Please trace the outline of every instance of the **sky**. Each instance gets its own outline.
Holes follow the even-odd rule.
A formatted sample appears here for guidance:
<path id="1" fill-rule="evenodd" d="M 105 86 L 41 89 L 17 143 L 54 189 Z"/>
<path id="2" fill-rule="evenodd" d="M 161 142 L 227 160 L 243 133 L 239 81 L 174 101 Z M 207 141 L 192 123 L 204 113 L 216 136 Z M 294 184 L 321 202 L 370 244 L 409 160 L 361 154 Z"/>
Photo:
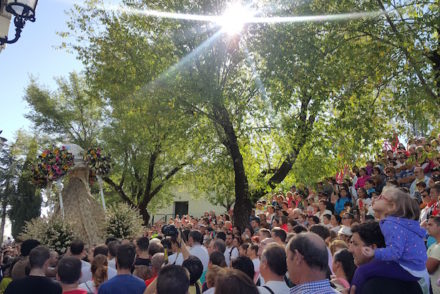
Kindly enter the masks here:
<path id="1" fill-rule="evenodd" d="M 55 32 L 66 30 L 66 22 L 69 18 L 65 12 L 72 7 L 73 1 L 45 0 L 38 3 L 35 23 L 27 22 L 20 38 L 16 43 L 8 45 L 0 54 L 0 130 L 4 130 L 1 136 L 12 141 L 17 130 L 23 128 L 32 131 L 31 123 L 23 116 L 29 109 L 23 98 L 31 76 L 35 77 L 39 83 L 52 90 L 56 89 L 54 77 L 67 76 L 70 71 L 82 71 L 83 66 L 74 56 L 65 50 L 57 49 L 62 40 Z M 13 38 L 15 31 L 15 26 L 11 21 L 9 36 Z"/>
<path id="2" fill-rule="evenodd" d="M 56 33 L 60 31 L 67 31 L 66 23 L 69 18 L 65 12 L 73 7 L 73 3 L 81 3 L 81 0 L 45 0 L 38 2 L 36 10 L 36 21 L 26 23 L 20 38 L 16 43 L 8 45 L 0 54 L 0 130 L 3 130 L 2 137 L 6 138 L 9 142 L 13 141 L 16 131 L 22 128 L 32 132 L 32 125 L 23 115 L 30 110 L 23 98 L 31 76 L 35 77 L 40 84 L 52 90 L 57 90 L 54 77 L 66 77 L 70 71 L 83 71 L 83 65 L 77 60 L 75 55 L 69 53 L 65 50 L 57 49 L 63 40 Z M 12 38 L 15 34 L 15 27 L 12 20 L 8 34 Z M 113 1 L 105 1 L 110 3 Z"/>

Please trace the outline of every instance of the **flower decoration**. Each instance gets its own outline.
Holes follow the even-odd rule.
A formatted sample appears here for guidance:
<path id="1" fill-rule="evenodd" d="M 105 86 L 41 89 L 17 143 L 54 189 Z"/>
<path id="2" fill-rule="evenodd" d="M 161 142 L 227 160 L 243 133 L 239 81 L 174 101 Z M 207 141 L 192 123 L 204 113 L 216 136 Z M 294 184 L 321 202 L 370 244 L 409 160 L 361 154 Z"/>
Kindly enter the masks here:
<path id="1" fill-rule="evenodd" d="M 63 145 L 61 148 L 54 146 L 51 148 L 45 149 L 38 157 L 36 163 L 32 167 L 33 183 L 37 186 L 41 188 L 47 187 L 48 183 L 55 181 L 65 175 L 74 164 L 74 157 Z"/>
<path id="2" fill-rule="evenodd" d="M 143 224 L 143 220 L 140 215 L 137 209 L 125 203 L 118 203 L 110 206 L 107 210 L 106 217 L 106 221 L 105 228 L 107 236 L 122 239 L 130 238 L 134 238 L 142 236 L 144 229 Z"/>
<path id="3" fill-rule="evenodd" d="M 110 155 L 104 155 L 101 148 L 97 147 L 99 148 L 89 148 L 84 154 L 83 158 L 84 160 L 88 165 L 90 169 L 90 177 L 93 178 L 99 175 L 100 176 L 105 176 L 109 174 L 111 167 L 111 159 Z"/>
<path id="4" fill-rule="evenodd" d="M 38 217 L 33 219 L 25 224 L 23 231 L 19 236 L 19 239 L 23 240 L 30 239 L 35 239 L 39 241 L 43 245 L 58 252 L 60 255 L 65 253 L 67 249 L 70 245 L 75 236 L 73 229 L 71 224 L 62 219 L 56 215 L 51 215 L 51 216 L 42 218 Z"/>

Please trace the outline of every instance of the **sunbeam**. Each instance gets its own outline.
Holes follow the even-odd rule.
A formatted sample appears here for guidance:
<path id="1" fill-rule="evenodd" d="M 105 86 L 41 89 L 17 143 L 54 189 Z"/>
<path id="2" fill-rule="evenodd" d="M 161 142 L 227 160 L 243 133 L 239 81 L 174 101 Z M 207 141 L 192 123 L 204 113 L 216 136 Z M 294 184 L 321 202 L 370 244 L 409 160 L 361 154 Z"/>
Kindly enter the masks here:
<path id="1" fill-rule="evenodd" d="M 168 12 L 146 9 L 137 9 L 129 7 L 123 7 L 115 5 L 102 5 L 98 7 L 103 10 L 136 15 L 141 15 L 162 18 L 193 21 L 208 22 L 214 23 L 220 26 L 239 21 L 240 24 L 250 24 L 267 23 L 271 24 L 280 23 L 315 22 L 334 21 L 350 19 L 371 18 L 384 14 L 384 11 L 363 12 L 359 12 L 336 14 L 322 15 L 300 16 L 278 16 L 262 17 L 254 16 L 250 13 L 234 13 L 228 16 L 227 11 L 225 15 L 209 15 L 189 14 Z M 230 19 L 233 15 L 234 19 Z"/>
<path id="2" fill-rule="evenodd" d="M 182 68 L 190 61 L 195 58 L 202 53 L 204 49 L 208 48 L 216 39 L 222 35 L 222 31 L 218 31 L 202 43 L 196 48 L 173 65 L 168 68 L 167 70 L 162 73 L 156 78 L 149 83 L 143 88 L 152 90 L 156 86 L 160 85 L 168 78 Z"/>

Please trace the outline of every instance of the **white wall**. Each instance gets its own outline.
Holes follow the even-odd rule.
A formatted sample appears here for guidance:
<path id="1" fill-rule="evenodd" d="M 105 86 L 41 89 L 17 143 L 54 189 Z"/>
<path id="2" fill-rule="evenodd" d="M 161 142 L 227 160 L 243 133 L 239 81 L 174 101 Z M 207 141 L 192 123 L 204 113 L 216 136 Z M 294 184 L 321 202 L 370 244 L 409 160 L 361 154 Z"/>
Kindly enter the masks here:
<path id="1" fill-rule="evenodd" d="M 184 201 L 188 201 L 188 214 L 195 217 L 199 217 L 203 215 L 207 211 L 215 211 L 217 215 L 225 212 L 225 208 L 221 206 L 216 206 L 207 201 L 203 196 L 197 199 L 195 199 L 191 193 L 186 190 L 184 186 L 180 186 L 172 189 L 172 193 L 174 196 L 173 202 L 169 206 L 158 209 L 151 215 L 154 216 L 154 221 L 156 221 L 165 215 L 170 215 L 174 216 L 175 210 L 175 202 Z"/>

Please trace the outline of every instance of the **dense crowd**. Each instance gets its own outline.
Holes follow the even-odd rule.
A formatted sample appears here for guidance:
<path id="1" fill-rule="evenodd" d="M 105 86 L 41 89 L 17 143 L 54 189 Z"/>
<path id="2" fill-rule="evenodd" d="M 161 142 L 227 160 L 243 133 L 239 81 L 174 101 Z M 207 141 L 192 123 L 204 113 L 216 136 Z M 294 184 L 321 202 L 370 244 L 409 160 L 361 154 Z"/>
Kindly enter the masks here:
<path id="1" fill-rule="evenodd" d="M 420 138 L 409 142 L 407 148 L 400 144 L 378 156 L 375 161 L 368 161 L 365 167 L 346 169 L 336 176 L 310 186 L 298 185 L 285 192 L 280 192 L 258 201 L 249 220 L 249 225 L 241 230 L 232 221 L 233 211 L 220 215 L 208 211 L 202 217 L 177 216 L 166 223 L 158 222 L 135 240 L 120 240 L 110 237 L 105 243 L 89 247 L 80 240 L 73 241 L 66 253 L 60 259 L 57 253 L 41 245 L 34 239 L 7 246 L 3 249 L 1 293 L 99 293 L 156 293 L 160 294 L 211 293 L 223 294 L 246 293 L 388 293 L 440 293 L 440 148 L 437 139 L 429 140 Z"/>

